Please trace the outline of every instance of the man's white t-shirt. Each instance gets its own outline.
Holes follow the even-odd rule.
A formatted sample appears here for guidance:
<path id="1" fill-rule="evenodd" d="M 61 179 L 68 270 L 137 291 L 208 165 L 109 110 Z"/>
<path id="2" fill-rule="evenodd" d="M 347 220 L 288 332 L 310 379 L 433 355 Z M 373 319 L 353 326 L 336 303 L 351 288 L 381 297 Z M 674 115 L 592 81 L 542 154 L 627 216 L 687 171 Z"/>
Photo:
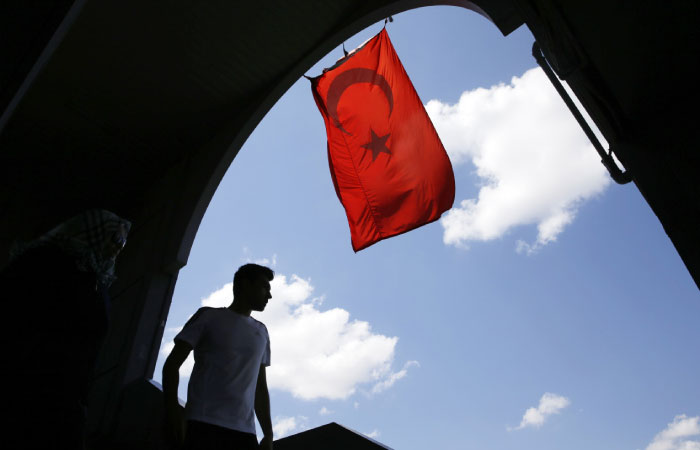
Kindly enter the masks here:
<path id="1" fill-rule="evenodd" d="M 242 315 L 227 308 L 217 308 L 203 307 L 198 310 L 175 338 L 175 341 L 184 341 L 193 347 L 195 363 L 188 387 L 188 398 L 186 408 L 187 419 L 199 421 L 243 432 L 255 434 L 254 401 L 258 374 L 261 365 L 270 366 L 270 339 L 265 325 L 251 317 Z"/>

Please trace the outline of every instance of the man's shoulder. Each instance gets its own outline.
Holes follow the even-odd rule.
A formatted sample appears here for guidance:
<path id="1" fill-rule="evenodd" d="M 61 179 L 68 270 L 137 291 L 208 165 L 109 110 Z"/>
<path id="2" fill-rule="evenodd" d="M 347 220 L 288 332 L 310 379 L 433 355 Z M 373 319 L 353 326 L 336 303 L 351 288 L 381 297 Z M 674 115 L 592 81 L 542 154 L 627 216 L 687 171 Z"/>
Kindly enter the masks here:
<path id="1" fill-rule="evenodd" d="M 251 323 L 255 324 L 253 325 L 255 326 L 266 334 L 268 334 L 268 332 L 266 327 L 264 323 L 256 319 L 251 316 L 250 319 L 251 319 Z"/>
<path id="2" fill-rule="evenodd" d="M 207 316 L 213 311 L 214 311 L 220 308 L 216 308 L 205 306 L 198 309 L 187 321 L 184 327 L 191 325 L 196 322 L 201 320 L 203 316 Z"/>
<path id="3" fill-rule="evenodd" d="M 216 308 L 207 306 L 203 306 L 198 309 L 195 313 L 192 318 L 200 317 L 209 314 L 219 308 Z"/>

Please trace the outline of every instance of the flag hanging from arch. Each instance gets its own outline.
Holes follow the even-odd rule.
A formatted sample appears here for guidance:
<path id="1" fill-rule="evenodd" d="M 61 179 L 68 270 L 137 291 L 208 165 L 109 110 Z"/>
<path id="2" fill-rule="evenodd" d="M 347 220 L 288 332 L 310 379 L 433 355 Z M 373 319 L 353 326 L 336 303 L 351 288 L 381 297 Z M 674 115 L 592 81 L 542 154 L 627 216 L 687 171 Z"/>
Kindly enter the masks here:
<path id="1" fill-rule="evenodd" d="M 346 212 L 350 228 L 353 250 L 359 251 L 383 239 L 403 233 L 436 220 L 453 205 L 455 191 L 454 174 L 446 152 L 424 108 L 389 39 L 388 33 L 384 30 L 319 76 L 310 79 L 314 98 L 325 122 L 328 142 L 327 151 L 332 180 L 337 194 Z"/>

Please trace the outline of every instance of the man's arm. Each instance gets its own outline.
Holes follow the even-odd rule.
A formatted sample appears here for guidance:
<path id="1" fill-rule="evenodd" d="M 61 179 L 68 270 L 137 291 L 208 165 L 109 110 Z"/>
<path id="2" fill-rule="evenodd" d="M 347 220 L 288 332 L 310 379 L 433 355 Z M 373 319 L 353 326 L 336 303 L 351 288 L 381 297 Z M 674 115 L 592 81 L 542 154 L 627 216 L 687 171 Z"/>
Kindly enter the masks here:
<path id="1" fill-rule="evenodd" d="M 179 369 L 188 356 L 192 349 L 190 345 L 182 341 L 176 341 L 173 349 L 164 364 L 162 372 L 163 390 L 165 405 L 165 415 L 166 437 L 174 440 L 176 444 L 181 445 L 184 441 L 185 427 L 185 423 L 181 408 L 178 401 Z"/>
<path id="2" fill-rule="evenodd" d="M 261 365 L 259 371 L 256 388 L 255 397 L 255 412 L 263 432 L 264 436 L 260 443 L 260 449 L 272 450 L 273 434 L 270 409 L 270 400 L 266 377 L 266 371 L 265 366 Z"/>

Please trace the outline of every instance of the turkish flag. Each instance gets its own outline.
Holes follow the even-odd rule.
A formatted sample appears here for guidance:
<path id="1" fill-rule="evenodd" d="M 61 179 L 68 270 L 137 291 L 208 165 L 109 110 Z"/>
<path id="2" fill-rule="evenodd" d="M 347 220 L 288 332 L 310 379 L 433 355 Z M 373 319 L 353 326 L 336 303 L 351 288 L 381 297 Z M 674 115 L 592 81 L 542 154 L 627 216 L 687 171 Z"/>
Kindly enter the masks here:
<path id="1" fill-rule="evenodd" d="M 338 196 L 346 211 L 350 228 L 353 250 L 358 251 L 386 238 L 400 234 L 436 220 L 453 205 L 455 192 L 454 175 L 447 154 L 423 106 L 390 41 L 384 28 L 380 33 L 316 78 L 311 79 L 313 95 L 325 122 L 328 142 L 328 157 L 332 179 Z"/>

